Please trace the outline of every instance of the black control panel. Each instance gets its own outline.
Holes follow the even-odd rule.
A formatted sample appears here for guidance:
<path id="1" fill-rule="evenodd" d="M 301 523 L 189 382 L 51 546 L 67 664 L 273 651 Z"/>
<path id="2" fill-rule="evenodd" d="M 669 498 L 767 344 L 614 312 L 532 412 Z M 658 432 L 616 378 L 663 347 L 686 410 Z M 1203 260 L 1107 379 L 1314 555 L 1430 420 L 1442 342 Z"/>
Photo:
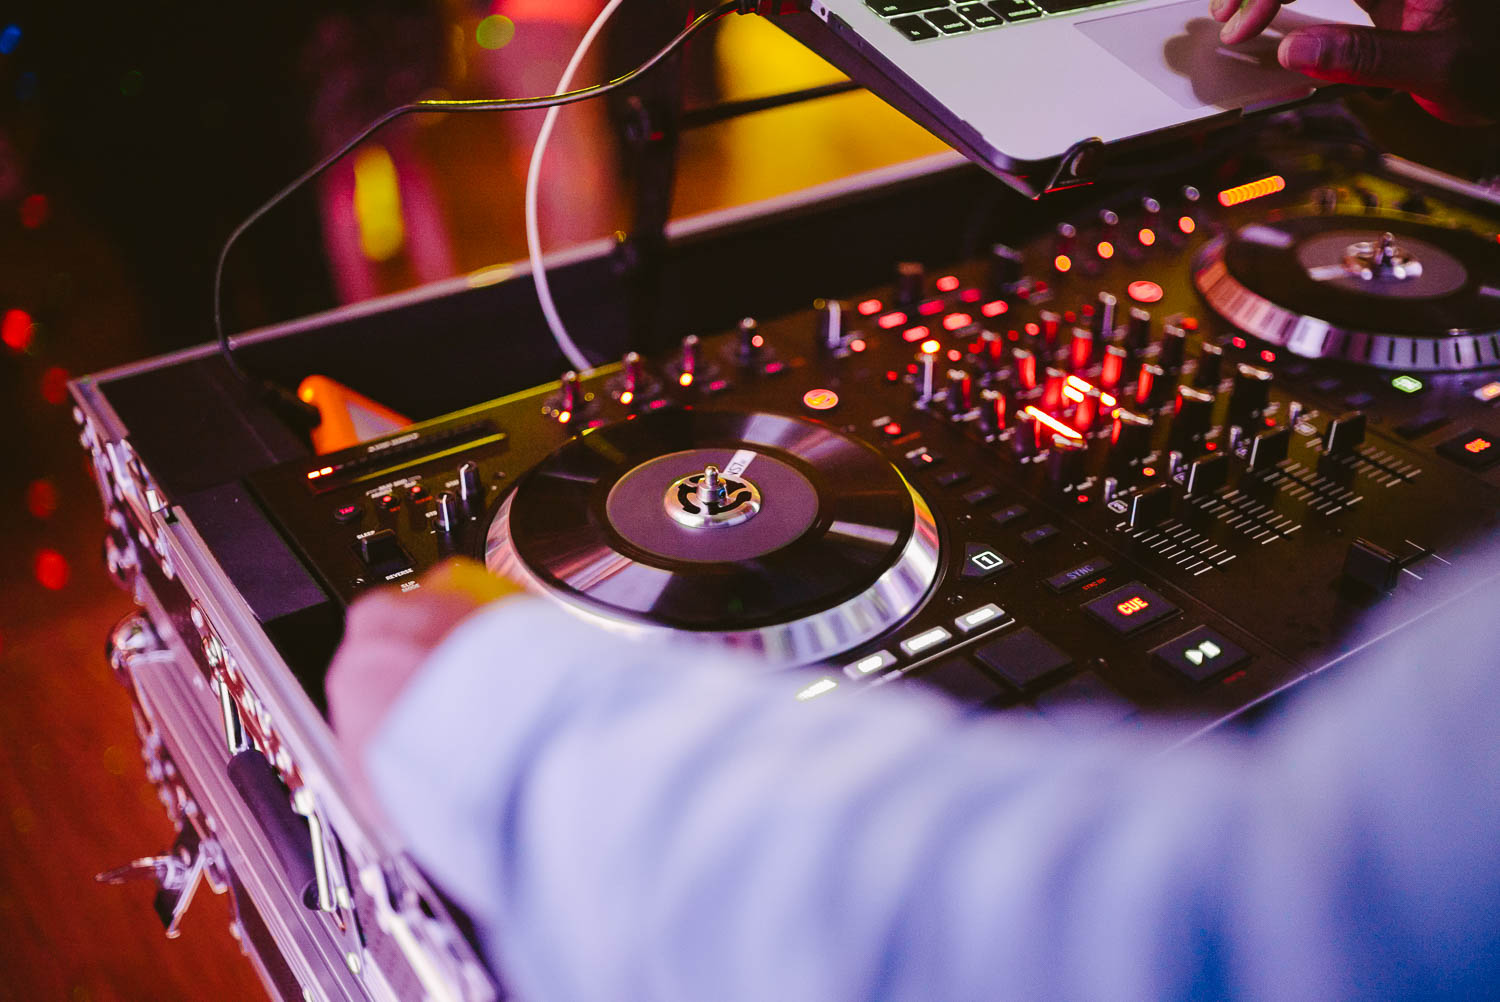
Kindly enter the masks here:
<path id="1" fill-rule="evenodd" d="M 881 684 L 933 685 L 976 707 L 1052 710 L 1083 699 L 1107 717 L 1155 710 L 1229 716 L 1364 644 L 1370 613 L 1391 607 L 1420 615 L 1465 585 L 1451 565 L 1493 532 L 1500 509 L 1500 342 L 1500 209 L 1385 166 L 1302 155 L 1234 180 L 1182 177 L 1113 195 L 1058 224 L 949 267 L 902 263 L 887 282 L 789 316 L 763 317 L 687 339 L 668 357 L 636 356 L 317 459 L 280 466 L 250 478 L 260 504 L 329 591 L 346 603 L 371 586 L 415 587 L 421 571 L 454 553 L 483 560 L 496 513 L 538 465 L 569 443 L 619 424 L 679 411 L 795 416 L 878 451 L 931 511 L 940 546 L 931 585 L 910 613 L 823 661 L 825 674 L 798 690 L 804 698 Z"/>

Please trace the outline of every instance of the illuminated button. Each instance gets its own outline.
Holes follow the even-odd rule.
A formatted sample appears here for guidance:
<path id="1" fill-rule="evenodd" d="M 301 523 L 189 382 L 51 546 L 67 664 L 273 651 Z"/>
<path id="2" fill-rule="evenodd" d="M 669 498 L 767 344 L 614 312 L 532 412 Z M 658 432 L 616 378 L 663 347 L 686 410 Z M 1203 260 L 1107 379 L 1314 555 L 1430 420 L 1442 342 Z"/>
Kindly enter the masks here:
<path id="1" fill-rule="evenodd" d="M 1410 395 L 1422 392 L 1425 388 L 1423 381 L 1416 377 L 1406 374 L 1396 375 L 1391 380 L 1391 386 L 1400 392 Z M 1500 396 L 1500 382 L 1488 384 L 1495 389 L 1495 395 Z"/>
<path id="2" fill-rule="evenodd" d="M 964 579 L 975 580 L 986 579 L 1008 568 L 1012 563 L 986 544 L 968 543 L 965 548 L 965 553 L 963 566 L 960 577 Z"/>
<path id="3" fill-rule="evenodd" d="M 1246 663 L 1250 658 L 1250 654 L 1210 627 L 1202 626 L 1153 649 L 1150 653 L 1156 661 L 1175 673 L 1193 682 L 1200 682 Z"/>
<path id="4" fill-rule="evenodd" d="M 803 403 L 808 409 L 819 412 L 832 410 L 839 404 L 839 395 L 831 389 L 819 388 L 807 391 L 803 396 Z"/>
<path id="5" fill-rule="evenodd" d="M 333 515 L 335 521 L 340 524 L 348 524 L 359 520 L 363 514 L 363 507 L 356 504 L 342 505 L 335 509 Z"/>
<path id="6" fill-rule="evenodd" d="M 1128 634 L 1137 632 L 1177 614 L 1179 609 L 1157 593 L 1138 583 L 1130 583 L 1084 605 L 1086 611 L 1119 633 Z"/>
<path id="7" fill-rule="evenodd" d="M 1153 281 L 1139 280 L 1130 283 L 1127 287 L 1127 293 L 1132 300 L 1144 304 L 1153 304 L 1158 302 L 1162 299 L 1164 294 L 1161 286 Z"/>
<path id="8" fill-rule="evenodd" d="M 915 656 L 940 645 L 950 640 L 952 635 L 945 628 L 935 627 L 901 641 L 899 646 L 906 655 Z"/>
<path id="9" fill-rule="evenodd" d="M 401 505 L 401 500 L 393 494 L 385 494 L 380 497 L 379 503 L 382 508 L 388 511 L 396 511 L 400 509 Z"/>
<path id="10" fill-rule="evenodd" d="M 1436 450 L 1442 455 L 1471 470 L 1484 470 L 1500 462 L 1500 439 L 1476 429 L 1470 429 L 1462 434 L 1439 445 Z"/>
<path id="11" fill-rule="evenodd" d="M 1019 689 L 1027 689 L 1048 678 L 1064 671 L 1073 665 L 1073 658 L 1030 628 L 1022 628 L 981 646 L 974 652 L 978 660 L 1012 685 Z"/>
<path id="12" fill-rule="evenodd" d="M 799 701 L 804 701 L 824 695 L 835 690 L 839 684 L 836 679 L 829 677 L 824 677 L 806 686 L 797 692 L 796 697 Z"/>
<path id="13" fill-rule="evenodd" d="M 1477 400 L 1483 403 L 1490 403 L 1500 398 L 1500 381 L 1494 381 L 1481 386 L 1473 391 L 1473 397 Z"/>
<path id="14" fill-rule="evenodd" d="M 990 603 L 958 616 L 955 620 L 956 627 L 963 633 L 970 633 L 987 625 L 993 625 L 1002 622 L 1005 618 L 1005 612 L 995 604 Z"/>
<path id="15" fill-rule="evenodd" d="M 903 434 L 904 429 L 898 422 L 890 421 L 882 425 L 881 430 L 884 435 L 890 438 L 898 438 Z"/>
<path id="16" fill-rule="evenodd" d="M 1094 557 L 1070 569 L 1049 577 L 1046 584 L 1055 592 L 1063 593 L 1081 585 L 1111 568 L 1111 562 L 1102 557 Z"/>
<path id="17" fill-rule="evenodd" d="M 896 662 L 896 657 L 886 650 L 879 650 L 844 666 L 844 673 L 852 678 L 861 678 L 868 677 L 893 666 Z"/>
<path id="18" fill-rule="evenodd" d="M 945 487 L 955 486 L 970 479 L 971 475 L 968 470 L 958 469 L 952 469 L 940 474 L 934 478 L 939 485 Z"/>

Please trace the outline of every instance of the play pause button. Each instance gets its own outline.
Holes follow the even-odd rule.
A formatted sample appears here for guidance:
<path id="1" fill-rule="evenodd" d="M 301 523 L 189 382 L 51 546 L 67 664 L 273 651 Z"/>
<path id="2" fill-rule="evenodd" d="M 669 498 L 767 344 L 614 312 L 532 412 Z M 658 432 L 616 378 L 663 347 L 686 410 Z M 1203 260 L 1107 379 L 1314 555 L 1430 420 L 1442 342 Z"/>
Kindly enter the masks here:
<path id="1" fill-rule="evenodd" d="M 1157 662 L 1190 681 L 1199 682 L 1243 665 L 1251 658 L 1247 652 L 1211 628 L 1204 626 L 1193 630 L 1153 649 L 1151 653 Z"/>

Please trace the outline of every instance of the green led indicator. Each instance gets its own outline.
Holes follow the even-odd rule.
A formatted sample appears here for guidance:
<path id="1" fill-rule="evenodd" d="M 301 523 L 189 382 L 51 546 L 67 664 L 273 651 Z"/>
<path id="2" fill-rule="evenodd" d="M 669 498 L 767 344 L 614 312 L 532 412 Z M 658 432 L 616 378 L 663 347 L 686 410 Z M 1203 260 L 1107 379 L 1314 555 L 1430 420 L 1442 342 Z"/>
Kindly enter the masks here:
<path id="1" fill-rule="evenodd" d="M 1407 394 L 1414 394 L 1420 392 L 1424 387 L 1424 382 L 1413 376 L 1404 374 L 1394 377 L 1391 381 L 1391 385 L 1396 389 Z"/>

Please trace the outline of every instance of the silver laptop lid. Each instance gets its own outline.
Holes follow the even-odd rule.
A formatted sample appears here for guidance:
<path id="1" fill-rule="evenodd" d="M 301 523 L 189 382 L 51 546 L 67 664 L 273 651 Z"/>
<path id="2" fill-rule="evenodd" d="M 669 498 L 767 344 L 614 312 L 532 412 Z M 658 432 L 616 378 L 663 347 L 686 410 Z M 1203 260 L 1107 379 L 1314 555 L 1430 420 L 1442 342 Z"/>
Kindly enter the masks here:
<path id="1" fill-rule="evenodd" d="M 1303 0 L 1281 12 L 1264 35 L 1232 49 L 1219 42 L 1220 25 L 1209 18 L 1207 0 L 1121 0 L 1093 5 L 1083 0 L 812 0 L 811 10 L 925 112 L 960 135 L 973 137 L 964 152 L 1003 172 L 1054 158 L 1079 142 L 1095 136 L 1107 143 L 1139 137 L 1229 112 L 1261 110 L 1309 97 L 1314 82 L 1278 66 L 1275 53 L 1280 37 L 1296 27 L 1330 21 L 1369 22 L 1354 0 Z M 822 52 L 838 64 L 836 52 Z"/>

